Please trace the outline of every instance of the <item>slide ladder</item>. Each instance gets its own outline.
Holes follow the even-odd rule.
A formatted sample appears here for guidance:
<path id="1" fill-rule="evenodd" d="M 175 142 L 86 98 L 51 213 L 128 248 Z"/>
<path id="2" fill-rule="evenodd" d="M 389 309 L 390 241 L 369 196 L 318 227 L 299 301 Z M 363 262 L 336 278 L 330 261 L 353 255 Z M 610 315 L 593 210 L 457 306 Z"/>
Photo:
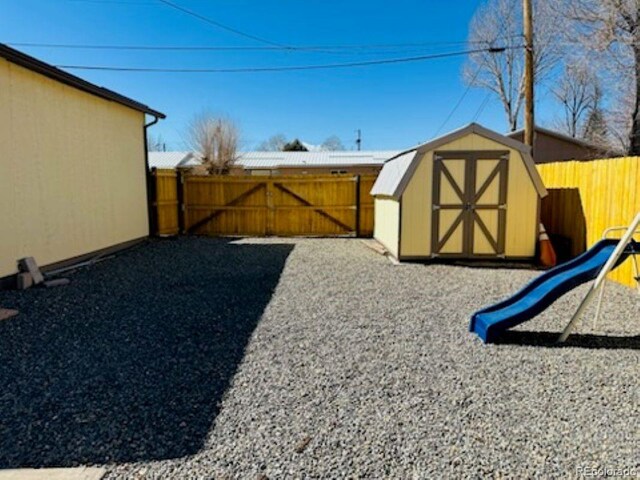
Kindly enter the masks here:
<path id="1" fill-rule="evenodd" d="M 631 256 L 633 263 L 634 279 L 636 283 L 636 288 L 639 295 L 640 293 L 640 269 L 637 258 L 640 254 L 640 250 L 636 249 L 632 252 Z M 600 315 L 602 303 L 605 291 L 606 282 L 603 282 L 600 288 L 600 293 L 598 299 L 595 316 L 594 315 L 593 327 L 595 330 Z M 603 240 L 608 239 L 611 233 L 617 231 L 626 231 L 628 227 L 612 227 L 605 230 L 602 237 Z M 636 233 L 638 233 L 638 229 L 636 229 Z"/>

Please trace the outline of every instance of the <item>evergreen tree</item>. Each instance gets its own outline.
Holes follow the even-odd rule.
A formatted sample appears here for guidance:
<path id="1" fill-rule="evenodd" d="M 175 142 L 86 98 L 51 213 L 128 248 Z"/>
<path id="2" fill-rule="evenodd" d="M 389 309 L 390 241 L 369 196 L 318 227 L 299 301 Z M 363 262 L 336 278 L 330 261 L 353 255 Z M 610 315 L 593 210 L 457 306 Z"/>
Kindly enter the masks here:
<path id="1" fill-rule="evenodd" d="M 287 143 L 283 146 L 282 151 L 308 151 L 308 149 L 304 146 L 300 140 L 296 139 L 292 141 Z"/>

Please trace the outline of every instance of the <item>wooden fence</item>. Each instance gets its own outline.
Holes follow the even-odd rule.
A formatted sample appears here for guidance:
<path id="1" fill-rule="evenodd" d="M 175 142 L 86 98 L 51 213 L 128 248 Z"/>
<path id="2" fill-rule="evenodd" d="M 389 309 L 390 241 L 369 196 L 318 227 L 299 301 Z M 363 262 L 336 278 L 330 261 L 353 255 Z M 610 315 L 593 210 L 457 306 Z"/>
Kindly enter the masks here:
<path id="1" fill-rule="evenodd" d="M 211 176 L 185 175 L 181 176 L 173 170 L 154 170 L 155 206 L 156 231 L 160 235 L 171 235 L 185 233 L 214 235 L 291 236 L 371 236 L 373 232 L 373 213 L 374 201 L 369 193 L 375 180 L 376 175 L 332 175 L 268 176 Z"/>
<path id="2" fill-rule="evenodd" d="M 152 172 L 153 179 L 152 184 L 152 195 L 155 200 L 153 205 L 155 212 L 155 219 L 154 223 L 157 235 L 175 235 L 179 233 L 179 211 L 178 186 L 177 182 L 178 178 L 175 170 L 161 170 L 153 169 Z"/>
<path id="3" fill-rule="evenodd" d="M 562 162 L 538 165 L 539 171 L 550 194 L 542 203 L 542 221 L 549 232 L 569 238 L 573 256 L 581 253 L 600 239 L 605 229 L 612 226 L 623 226 L 629 224 L 640 209 L 640 157 L 629 157 L 603 160 Z M 626 285 L 635 286 L 632 264 L 628 261 L 611 274 L 611 278 Z"/>

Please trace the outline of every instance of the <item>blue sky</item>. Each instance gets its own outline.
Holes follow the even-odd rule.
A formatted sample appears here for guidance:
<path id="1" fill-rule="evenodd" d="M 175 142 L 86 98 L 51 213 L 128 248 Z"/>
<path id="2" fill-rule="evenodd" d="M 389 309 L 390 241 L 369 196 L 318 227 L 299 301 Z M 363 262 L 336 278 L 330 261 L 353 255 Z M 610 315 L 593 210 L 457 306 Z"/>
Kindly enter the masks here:
<path id="1" fill-rule="evenodd" d="M 261 73 L 197 74 L 92 71 L 71 71 L 83 78 L 133 98 L 167 114 L 168 118 L 153 128 L 153 134 L 161 134 L 170 149 L 184 149 L 185 129 L 193 115 L 206 109 L 233 118 L 241 130 L 243 148 L 250 149 L 275 133 L 317 144 L 332 134 L 340 137 L 348 149 L 355 148 L 356 129 L 362 129 L 364 149 L 400 149 L 433 137 L 466 88 L 461 78 L 464 56 L 413 63 L 362 67 L 350 69 Z M 468 23 L 478 2 L 469 0 L 451 2 L 418 0 L 412 1 L 260 0 L 171 0 L 177 4 L 232 27 L 283 45 L 332 45 L 460 42 L 466 40 Z M 257 42 L 213 26 L 152 0 L 0 0 L 0 43 L 27 42 L 118 45 L 243 46 L 265 46 Z M 61 49 L 21 46 L 16 48 L 55 65 L 94 65 L 174 68 L 222 68 L 325 64 L 465 50 L 466 45 L 432 45 L 401 53 L 375 51 L 366 53 L 278 51 L 124 51 Z M 470 122 L 478 113 L 487 92 L 472 88 L 455 114 L 442 130 L 447 131 Z M 502 109 L 494 97 L 479 114 L 478 122 L 499 131 L 505 131 Z M 555 107 L 541 90 L 538 117 L 542 123 L 553 118 Z"/>

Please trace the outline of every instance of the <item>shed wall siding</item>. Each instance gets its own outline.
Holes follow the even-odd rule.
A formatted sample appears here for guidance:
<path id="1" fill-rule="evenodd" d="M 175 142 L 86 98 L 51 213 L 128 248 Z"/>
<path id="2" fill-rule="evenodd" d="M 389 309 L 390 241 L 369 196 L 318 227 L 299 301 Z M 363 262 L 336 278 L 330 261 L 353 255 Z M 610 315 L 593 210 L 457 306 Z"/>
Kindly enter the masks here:
<path id="1" fill-rule="evenodd" d="M 440 151 L 461 150 L 510 150 L 509 175 L 507 194 L 507 211 L 505 241 L 505 256 L 510 257 L 534 257 L 536 248 L 538 217 L 538 195 L 522 159 L 520 152 L 476 134 L 472 134 L 453 141 L 436 149 Z M 425 153 L 414 175 L 410 181 L 403 195 L 401 253 L 403 257 L 430 256 L 431 236 L 431 214 L 433 175 L 433 151 Z"/>
<path id="2" fill-rule="evenodd" d="M 121 105 L 75 89 L 4 60 L 0 59 L 0 217 L 2 221 L 2 234 L 0 238 L 0 277 L 16 273 L 16 259 L 26 256 L 34 256 L 40 265 L 53 263 L 148 235 L 143 134 L 144 114 Z"/>
<path id="3" fill-rule="evenodd" d="M 419 159 L 419 164 L 402 197 L 403 202 L 402 217 L 401 253 L 403 257 L 427 256 L 431 254 L 432 187 L 433 183 L 433 152 L 428 152 Z"/>
<path id="4" fill-rule="evenodd" d="M 375 200 L 374 213 L 375 211 L 374 224 L 374 238 L 388 249 L 387 250 L 395 257 L 398 258 L 400 210 L 400 203 L 394 199 L 377 197 Z"/>

